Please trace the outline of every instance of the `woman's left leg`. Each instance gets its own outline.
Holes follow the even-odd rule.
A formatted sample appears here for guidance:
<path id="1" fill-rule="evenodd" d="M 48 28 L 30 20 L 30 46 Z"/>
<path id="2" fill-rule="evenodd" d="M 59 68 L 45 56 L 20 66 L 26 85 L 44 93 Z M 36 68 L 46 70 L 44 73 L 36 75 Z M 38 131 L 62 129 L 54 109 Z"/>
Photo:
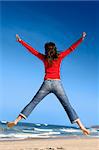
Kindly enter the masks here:
<path id="1" fill-rule="evenodd" d="M 83 133 L 87 135 L 88 134 L 90 133 L 89 130 L 86 129 L 80 120 L 76 112 L 71 105 L 65 92 L 60 80 L 59 81 L 55 81 L 55 83 L 53 85 L 53 92 L 59 100 L 66 112 L 72 124 L 74 123 L 78 123 L 77 124 L 83 132 Z"/>

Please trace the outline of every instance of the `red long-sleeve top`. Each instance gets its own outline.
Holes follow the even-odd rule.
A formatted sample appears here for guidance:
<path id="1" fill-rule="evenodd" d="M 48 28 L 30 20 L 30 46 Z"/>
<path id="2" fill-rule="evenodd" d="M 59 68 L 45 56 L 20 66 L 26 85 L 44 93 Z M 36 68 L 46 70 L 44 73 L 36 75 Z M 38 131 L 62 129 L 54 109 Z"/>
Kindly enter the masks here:
<path id="1" fill-rule="evenodd" d="M 51 66 L 49 66 L 48 62 L 45 58 L 45 55 L 40 53 L 25 42 L 23 40 L 19 40 L 20 43 L 25 47 L 33 54 L 41 60 L 43 61 L 45 68 L 45 75 L 44 80 L 51 79 L 60 79 L 60 66 L 63 59 L 65 57 L 69 54 L 82 42 L 83 38 L 80 38 L 80 39 L 70 46 L 69 48 L 62 52 L 58 55 L 58 59 L 53 60 L 53 62 Z"/>

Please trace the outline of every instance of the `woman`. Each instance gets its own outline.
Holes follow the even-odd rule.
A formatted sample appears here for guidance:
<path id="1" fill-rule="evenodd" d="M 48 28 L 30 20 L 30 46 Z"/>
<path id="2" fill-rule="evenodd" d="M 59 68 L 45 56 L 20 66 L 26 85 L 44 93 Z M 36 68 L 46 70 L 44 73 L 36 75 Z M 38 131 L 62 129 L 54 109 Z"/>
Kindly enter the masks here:
<path id="1" fill-rule="evenodd" d="M 45 69 L 45 74 L 44 81 L 41 86 L 37 93 L 36 94 L 33 98 L 28 104 L 21 112 L 17 118 L 16 117 L 15 121 L 7 123 L 8 127 L 12 127 L 18 123 L 22 118 L 26 119 L 39 102 L 46 96 L 50 93 L 54 93 L 59 100 L 67 114 L 72 124 L 73 123 L 77 123 L 80 128 L 83 132 L 83 133 L 87 135 L 90 133 L 89 130 L 87 130 L 81 122 L 78 116 L 75 111 L 72 107 L 70 103 L 69 102 L 68 98 L 66 95 L 61 82 L 60 77 L 60 65 L 63 59 L 64 58 L 76 48 L 84 39 L 86 35 L 85 31 L 84 33 L 83 31 L 82 36 L 80 39 L 67 49 L 65 51 L 58 53 L 56 46 L 53 42 L 46 43 L 45 46 L 45 55 L 42 54 L 37 51 L 26 43 L 17 35 L 16 34 L 17 41 L 23 45 L 25 47 L 33 54 L 37 57 L 44 63 Z"/>

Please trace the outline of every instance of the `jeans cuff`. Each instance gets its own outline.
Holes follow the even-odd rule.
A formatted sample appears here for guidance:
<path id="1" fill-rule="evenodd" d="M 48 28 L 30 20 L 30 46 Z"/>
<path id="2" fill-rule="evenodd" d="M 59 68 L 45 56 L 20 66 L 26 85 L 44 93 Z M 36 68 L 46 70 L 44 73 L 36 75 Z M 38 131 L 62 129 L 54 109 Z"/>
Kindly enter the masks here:
<path id="1" fill-rule="evenodd" d="M 27 118 L 24 114 L 20 113 L 19 115 L 23 117 L 25 120 Z"/>
<path id="2" fill-rule="evenodd" d="M 73 125 L 75 123 L 80 119 L 78 118 L 73 121 L 72 122 Z"/>

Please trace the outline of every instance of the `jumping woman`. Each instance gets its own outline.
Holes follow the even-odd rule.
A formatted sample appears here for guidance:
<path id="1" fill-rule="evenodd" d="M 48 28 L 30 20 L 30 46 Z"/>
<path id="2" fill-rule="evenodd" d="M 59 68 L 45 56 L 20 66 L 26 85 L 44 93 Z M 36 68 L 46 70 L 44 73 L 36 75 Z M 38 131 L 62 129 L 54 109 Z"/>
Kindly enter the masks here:
<path id="1" fill-rule="evenodd" d="M 25 119 L 27 118 L 39 102 L 46 96 L 51 93 L 54 93 L 59 100 L 67 114 L 69 118 L 71 123 L 77 123 L 77 124 L 85 135 L 91 134 L 90 133 L 90 131 L 84 127 L 84 126 L 80 120 L 77 114 L 71 105 L 65 92 L 60 79 L 60 67 L 62 60 L 76 48 L 84 39 L 87 33 L 83 32 L 81 38 L 72 45 L 69 48 L 62 52 L 58 53 L 57 48 L 55 44 L 56 43 L 50 42 L 45 44 L 45 54 L 42 54 L 40 53 L 36 50 L 30 46 L 25 42 L 17 35 L 16 36 L 17 41 L 23 45 L 26 48 L 34 55 L 38 58 L 44 63 L 45 69 L 45 75 L 44 80 L 40 88 L 36 94 L 33 98 L 20 113 L 17 118 L 13 121 L 12 122 L 8 122 L 7 126 L 10 127 L 12 127 L 17 124 L 20 120 L 24 118 Z"/>

